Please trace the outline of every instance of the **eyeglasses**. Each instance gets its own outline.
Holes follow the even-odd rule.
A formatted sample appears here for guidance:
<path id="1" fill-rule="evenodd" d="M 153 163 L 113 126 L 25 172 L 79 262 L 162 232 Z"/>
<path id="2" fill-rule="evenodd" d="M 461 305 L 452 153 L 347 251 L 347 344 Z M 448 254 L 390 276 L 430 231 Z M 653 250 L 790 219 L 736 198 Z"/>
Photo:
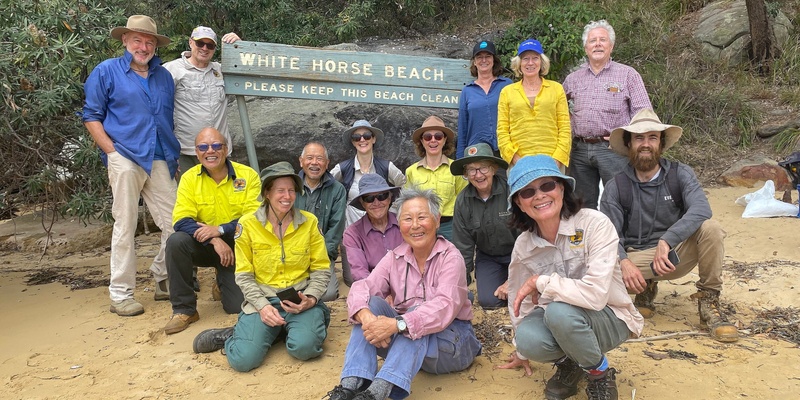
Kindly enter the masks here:
<path id="1" fill-rule="evenodd" d="M 362 201 L 366 203 L 372 203 L 376 200 L 380 201 L 384 201 L 389 198 L 390 194 L 390 192 L 382 192 L 384 193 L 374 194 L 369 194 L 361 196 Z"/>
<path id="2" fill-rule="evenodd" d="M 485 175 L 489 172 L 490 168 L 490 166 L 480 166 L 482 167 L 474 168 L 470 168 L 465 170 L 465 175 L 469 177 L 473 177 L 479 172 L 484 175 Z"/>
<path id="3" fill-rule="evenodd" d="M 527 188 L 519 191 L 518 193 L 521 198 L 526 199 L 533 197 L 538 191 L 545 193 L 553 191 L 557 185 L 557 181 L 553 180 L 542 184 L 537 188 Z"/>
<path id="4" fill-rule="evenodd" d="M 205 47 L 209 50 L 215 50 L 216 46 L 216 44 L 212 42 L 203 42 L 198 40 L 194 40 L 195 44 L 197 48 L 201 48 Z"/>
<path id="5" fill-rule="evenodd" d="M 366 132 L 368 133 L 361 134 L 353 133 L 351 136 L 351 140 L 354 142 L 359 142 L 363 137 L 363 139 L 368 141 L 372 139 L 374 137 L 373 136 L 372 132 Z"/>
<path id="6" fill-rule="evenodd" d="M 215 142 L 211 144 L 203 143 L 196 145 L 196 149 L 201 152 L 207 152 L 210 148 L 214 150 L 215 151 L 220 151 L 227 144 L 216 142 Z"/>
<path id="7" fill-rule="evenodd" d="M 436 139 L 437 141 L 441 141 L 444 137 L 443 133 L 438 132 L 433 134 L 429 133 L 424 133 L 422 137 L 424 141 L 431 141 L 432 139 Z"/>

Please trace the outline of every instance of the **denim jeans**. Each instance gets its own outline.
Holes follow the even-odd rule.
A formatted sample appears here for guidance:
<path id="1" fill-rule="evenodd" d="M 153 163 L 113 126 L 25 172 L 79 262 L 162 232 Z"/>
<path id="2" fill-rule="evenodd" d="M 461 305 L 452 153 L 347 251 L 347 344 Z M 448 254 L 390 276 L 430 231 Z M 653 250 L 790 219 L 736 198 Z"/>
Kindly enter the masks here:
<path id="1" fill-rule="evenodd" d="M 515 340 L 518 352 L 527 358 L 539 362 L 547 363 L 556 361 L 565 355 L 586 369 L 597 367 L 602 360 L 603 354 L 615 348 L 628 339 L 630 333 L 625 323 L 617 317 L 608 306 L 599 311 L 586 309 L 561 302 L 555 302 L 547 305 L 545 309 L 537 308 L 522 320 L 517 328 Z"/>
<path id="2" fill-rule="evenodd" d="M 628 159 L 616 153 L 609 148 L 609 143 L 605 141 L 597 143 L 589 143 L 573 140 L 573 144 L 570 158 L 569 175 L 575 179 L 575 193 L 584 200 L 584 207 L 598 209 L 599 191 L 599 185 L 601 178 L 604 185 L 623 170 L 628 163 Z"/>
<path id="3" fill-rule="evenodd" d="M 414 340 L 399 334 L 395 334 L 387 348 L 376 348 L 365 339 L 361 325 L 354 325 L 346 351 L 344 365 L 341 377 L 358 377 L 370 382 L 377 378 L 385 380 L 394 385 L 389 397 L 393 399 L 404 399 L 410 394 L 412 379 L 420 369 L 433 374 L 441 374 L 459 371 L 468 368 L 481 350 L 481 345 L 476 338 L 470 321 L 454 320 L 445 330 Z M 393 318 L 399 315 L 383 298 L 371 297 L 368 308 L 376 315 Z M 382 356 L 385 360 L 379 371 L 377 356 Z"/>

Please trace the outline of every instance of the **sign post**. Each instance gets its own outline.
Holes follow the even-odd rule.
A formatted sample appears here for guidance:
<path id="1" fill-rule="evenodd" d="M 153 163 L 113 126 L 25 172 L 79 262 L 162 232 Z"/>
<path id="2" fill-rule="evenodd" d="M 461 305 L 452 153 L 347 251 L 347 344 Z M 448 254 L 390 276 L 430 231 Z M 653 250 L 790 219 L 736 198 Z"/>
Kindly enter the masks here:
<path id="1" fill-rule="evenodd" d="M 223 44 L 222 63 L 226 94 L 236 95 L 250 166 L 259 171 L 244 95 L 317 100 L 340 101 L 425 107 L 457 108 L 461 89 L 473 79 L 469 72 L 470 61 L 466 60 L 323 49 L 257 42 L 239 41 L 233 44 Z"/>

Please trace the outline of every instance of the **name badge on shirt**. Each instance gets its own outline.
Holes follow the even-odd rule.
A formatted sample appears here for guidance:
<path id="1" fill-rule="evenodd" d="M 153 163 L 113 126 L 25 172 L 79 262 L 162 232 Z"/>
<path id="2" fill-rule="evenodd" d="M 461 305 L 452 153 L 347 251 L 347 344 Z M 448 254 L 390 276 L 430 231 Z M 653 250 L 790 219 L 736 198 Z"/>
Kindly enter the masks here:
<path id="1" fill-rule="evenodd" d="M 569 236 L 568 240 L 572 246 L 578 246 L 582 244 L 584 237 L 584 231 L 581 229 L 576 229 L 576 231 L 575 235 Z"/>
<path id="2" fill-rule="evenodd" d="M 233 184 L 234 192 L 239 192 L 244 190 L 246 186 L 246 180 L 241 178 L 238 178 L 234 180 Z"/>
<path id="3" fill-rule="evenodd" d="M 623 91 L 623 86 L 621 83 L 615 82 L 610 82 L 606 84 L 606 89 L 608 92 L 615 93 L 619 93 Z"/>
<path id="4" fill-rule="evenodd" d="M 241 236 L 243 229 L 242 225 L 239 223 L 237 223 L 234 233 L 234 239 L 238 239 Z"/>

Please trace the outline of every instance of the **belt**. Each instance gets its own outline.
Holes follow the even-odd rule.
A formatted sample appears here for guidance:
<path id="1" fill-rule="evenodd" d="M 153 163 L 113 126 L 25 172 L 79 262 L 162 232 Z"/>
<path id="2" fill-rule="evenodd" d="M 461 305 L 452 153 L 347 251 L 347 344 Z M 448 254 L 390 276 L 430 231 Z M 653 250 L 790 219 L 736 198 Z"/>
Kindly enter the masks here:
<path id="1" fill-rule="evenodd" d="M 443 223 L 449 222 L 453 220 L 453 216 L 441 216 L 440 218 L 440 222 Z"/>
<path id="2" fill-rule="evenodd" d="M 576 140 L 582 142 L 590 144 L 594 144 L 603 142 L 607 141 L 602 136 L 598 136 L 596 137 L 575 137 Z"/>

